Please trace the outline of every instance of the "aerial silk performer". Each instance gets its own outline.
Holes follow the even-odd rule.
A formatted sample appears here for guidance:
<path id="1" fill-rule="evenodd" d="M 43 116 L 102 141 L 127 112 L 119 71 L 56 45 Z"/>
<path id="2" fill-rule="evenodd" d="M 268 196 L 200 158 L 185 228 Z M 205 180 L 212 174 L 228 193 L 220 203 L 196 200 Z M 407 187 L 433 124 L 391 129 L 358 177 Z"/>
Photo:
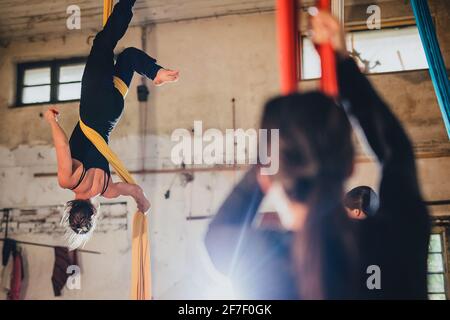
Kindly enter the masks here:
<path id="1" fill-rule="evenodd" d="M 178 81 L 178 71 L 167 70 L 156 64 L 156 60 L 137 48 L 127 48 L 118 55 L 116 63 L 114 59 L 114 50 L 118 42 L 124 35 L 133 16 L 132 9 L 136 0 L 120 0 L 112 10 L 112 0 L 105 0 L 104 27 L 96 36 L 83 73 L 80 106 L 80 118 L 69 141 L 57 120 L 59 112 L 56 108 L 51 108 L 44 114 L 51 127 L 58 161 L 58 181 L 61 187 L 72 190 L 75 194 L 75 200 L 69 201 L 66 205 L 62 223 L 66 228 L 66 234 L 69 249 L 75 249 L 85 244 L 95 229 L 98 213 L 93 200 L 100 196 L 107 198 L 115 198 L 121 196 L 132 196 L 137 203 L 138 211 L 133 218 L 132 243 L 132 260 L 131 299 L 151 299 L 150 257 L 148 235 L 148 221 L 145 213 L 150 209 L 150 203 L 142 189 L 137 185 L 134 179 L 114 152 L 109 148 L 108 143 L 110 134 L 117 124 L 124 110 L 124 100 L 135 71 L 152 80 L 155 85 Z M 109 164 L 113 167 L 116 174 L 121 178 L 122 182 L 112 182 Z"/>

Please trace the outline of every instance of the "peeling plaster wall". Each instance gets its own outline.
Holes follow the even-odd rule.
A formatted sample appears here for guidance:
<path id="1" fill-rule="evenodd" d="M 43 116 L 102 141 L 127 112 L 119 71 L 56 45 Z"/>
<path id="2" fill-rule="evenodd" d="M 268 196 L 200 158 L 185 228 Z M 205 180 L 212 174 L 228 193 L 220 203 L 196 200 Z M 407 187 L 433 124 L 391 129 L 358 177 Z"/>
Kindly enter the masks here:
<path id="1" fill-rule="evenodd" d="M 152 206 L 149 223 L 151 243 L 154 297 L 159 299 L 200 298 L 214 297 L 217 284 L 216 276 L 205 256 L 202 240 L 208 220 L 188 221 L 188 216 L 208 216 L 213 214 L 225 197 L 232 182 L 237 180 L 240 173 L 195 173 L 193 182 L 187 183 L 183 175 L 173 174 L 159 174 L 135 177 L 149 196 Z M 127 299 L 129 295 L 130 265 L 131 257 L 131 227 L 125 230 L 116 224 L 123 224 L 124 220 L 107 218 L 100 220 L 97 231 L 84 249 L 100 251 L 102 255 L 81 254 L 82 286 L 81 290 L 65 290 L 62 299 Z M 71 192 L 58 188 L 55 177 L 41 178 L 33 178 L 33 172 L 53 172 L 56 165 L 54 150 L 49 146 L 21 147 L 11 152 L 1 148 L 2 159 L 30 159 L 19 165 L 3 165 L 0 172 L 1 198 L 1 207 L 36 208 L 59 204 L 59 210 L 64 202 L 71 199 Z M 52 249 L 28 246 L 24 246 L 27 266 L 27 272 L 30 282 L 26 287 L 25 299 L 52 299 L 53 295 L 50 279 L 53 266 L 54 256 Z M 19 210 L 13 210 L 10 226 L 18 230 L 10 230 L 10 235 L 16 239 L 54 245 L 64 245 L 61 230 L 48 231 L 55 226 L 49 226 L 43 229 L 21 216 Z M 107 203 L 127 202 L 127 226 L 131 225 L 132 214 L 137 210 L 132 200 L 123 197 L 110 201 L 102 200 L 102 215 L 108 216 Z M 131 154 L 137 147 L 127 138 L 117 138 L 111 147 L 125 154 Z M 168 138 L 148 137 L 149 144 L 172 145 Z M 131 168 L 138 168 L 140 161 L 126 161 Z M 171 189 L 170 199 L 165 199 L 164 195 L 169 188 Z"/>
<path id="2" fill-rule="evenodd" d="M 175 128 L 191 129 L 195 120 L 203 120 L 204 129 L 213 128 L 224 130 L 233 126 L 232 99 L 236 101 L 236 128 L 257 128 L 264 101 L 278 91 L 278 80 L 274 14 L 268 13 L 158 24 L 147 28 L 147 52 L 158 58 L 160 65 L 181 69 L 181 80 L 176 84 L 154 89 L 150 84 L 151 97 L 146 112 L 137 102 L 136 89 L 140 79 L 135 78 L 126 99 L 126 111 L 111 138 L 111 145 L 131 170 L 140 170 L 144 161 L 146 169 L 174 168 L 170 160 L 171 141 L 169 136 Z M 194 174 L 194 181 L 187 184 L 184 175 L 160 173 L 136 177 L 150 197 L 153 206 L 150 221 L 154 298 L 163 299 L 217 297 L 218 282 L 205 257 L 202 239 L 208 220 L 188 221 L 188 215 L 212 215 L 243 172 L 212 171 Z M 3 89 L 0 93 L 0 208 L 11 207 L 23 208 L 60 205 L 71 198 L 71 192 L 58 188 L 55 177 L 35 178 L 34 173 L 56 172 L 56 161 L 49 128 L 40 115 L 48 106 L 14 108 L 15 62 L 88 55 L 89 50 L 88 31 L 68 32 L 64 39 L 33 42 L 12 42 L 7 48 L 0 48 L 0 79 Z M 450 149 L 430 79 L 426 71 L 404 73 L 370 76 L 371 80 L 404 123 L 416 147 L 418 154 L 440 154 L 418 160 L 422 189 L 427 200 L 450 199 Z M 130 229 L 95 234 L 85 249 L 101 251 L 101 256 L 81 254 L 82 290 L 65 290 L 63 299 L 127 299 L 129 295 L 130 261 Z M 27 262 L 29 281 L 25 295 L 26 299 L 53 299 L 50 279 L 53 265 L 53 252 L 50 248 L 24 247 Z M 431 1 L 445 58 L 450 61 L 449 8 L 442 1 Z M 374 163 L 358 163 L 348 187 L 364 184 L 376 186 L 378 177 L 377 168 Z M 60 104 L 62 126 L 69 134 L 77 120 L 77 103 Z M 59 234 L 33 234 L 21 233 L 17 238 L 41 243 L 62 244 Z M 128 46 L 141 47 L 142 29 L 132 27 L 118 46 L 118 51 Z M 140 124 L 145 114 L 147 118 L 146 155 L 141 150 L 142 138 Z M 128 225 L 136 206 L 129 198 L 114 199 L 127 202 Z M 164 194 L 171 185 L 170 199 L 165 199 Z M 301 85 L 312 88 L 317 84 L 313 81 Z M 450 213 L 442 208 L 436 214 Z M 403 6 L 399 14 L 404 15 L 406 10 Z"/>

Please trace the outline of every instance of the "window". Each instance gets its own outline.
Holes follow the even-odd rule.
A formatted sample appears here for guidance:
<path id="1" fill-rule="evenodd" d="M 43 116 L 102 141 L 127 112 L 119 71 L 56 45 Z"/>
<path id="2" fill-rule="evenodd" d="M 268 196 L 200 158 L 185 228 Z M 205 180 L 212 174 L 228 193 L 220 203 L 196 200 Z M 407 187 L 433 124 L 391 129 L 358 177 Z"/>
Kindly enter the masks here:
<path id="1" fill-rule="evenodd" d="M 445 300 L 449 298 L 448 293 L 447 273 L 448 268 L 447 263 L 447 243 L 445 229 L 443 228 L 435 228 L 432 233 L 429 244 L 428 267 L 428 273 L 427 277 L 429 300 Z"/>
<path id="2" fill-rule="evenodd" d="M 81 92 L 81 82 L 86 60 L 83 58 L 77 58 L 66 60 L 56 60 L 44 62 L 20 63 L 17 68 L 16 106 L 20 106 L 38 104 L 63 102 L 79 100 Z"/>
<path id="3" fill-rule="evenodd" d="M 347 33 L 347 43 L 348 49 L 356 59 L 366 73 L 370 74 L 428 69 L 428 65 L 419 34 L 416 26 L 407 26 L 409 27 L 389 28 L 378 30 L 373 30 L 355 31 Z M 311 41 L 307 37 L 302 37 L 302 79 L 309 79 L 320 78 L 321 74 L 320 65 L 320 60 Z"/>

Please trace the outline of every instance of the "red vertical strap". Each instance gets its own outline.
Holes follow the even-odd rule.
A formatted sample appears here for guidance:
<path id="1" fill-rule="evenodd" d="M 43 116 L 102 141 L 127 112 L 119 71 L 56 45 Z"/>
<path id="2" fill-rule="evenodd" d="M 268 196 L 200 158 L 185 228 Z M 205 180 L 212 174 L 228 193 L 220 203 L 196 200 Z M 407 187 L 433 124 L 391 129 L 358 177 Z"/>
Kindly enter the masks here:
<path id="1" fill-rule="evenodd" d="M 332 97 L 338 97 L 338 86 L 336 70 L 336 60 L 335 53 L 330 43 L 324 44 L 318 47 L 319 54 L 321 58 L 321 67 L 322 73 L 321 84 L 321 88 L 322 92 Z M 331 11 L 331 5 L 330 0 L 318 0 L 317 5 L 320 10 L 325 10 L 329 12 Z"/>
<path id="2" fill-rule="evenodd" d="M 299 55 L 298 46 L 298 36 L 297 32 L 298 26 L 297 0 L 277 0 L 277 8 L 276 12 L 277 22 L 278 40 L 279 54 L 280 72 L 281 88 L 282 94 L 289 94 L 297 91 L 298 85 L 298 60 Z"/>

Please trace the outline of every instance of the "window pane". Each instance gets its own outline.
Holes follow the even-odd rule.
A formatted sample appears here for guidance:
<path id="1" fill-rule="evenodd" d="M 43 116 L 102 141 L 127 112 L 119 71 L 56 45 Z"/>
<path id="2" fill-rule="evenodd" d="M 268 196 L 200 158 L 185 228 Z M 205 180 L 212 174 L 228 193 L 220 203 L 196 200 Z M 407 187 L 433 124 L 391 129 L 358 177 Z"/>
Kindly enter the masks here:
<path id="1" fill-rule="evenodd" d="M 364 60 L 365 71 L 369 73 L 374 73 L 425 69 L 429 68 L 427 62 L 418 31 L 416 27 L 407 27 L 409 28 L 390 29 L 370 31 L 356 32 L 349 34 L 347 38 L 348 47 L 350 51 L 357 52 L 359 57 Z"/>
<path id="2" fill-rule="evenodd" d="M 50 84 L 51 80 L 50 75 L 50 69 L 48 66 L 47 68 L 43 68 L 31 69 L 25 70 L 24 75 L 24 86 L 35 85 Z"/>
<path id="3" fill-rule="evenodd" d="M 444 270 L 443 258 L 441 254 L 439 253 L 435 254 L 429 254 L 428 257 L 428 272 L 434 273 L 437 272 L 443 272 Z"/>
<path id="4" fill-rule="evenodd" d="M 445 293 L 444 282 L 444 278 L 443 274 L 430 274 L 427 276 L 428 284 L 428 292 L 431 293 Z"/>
<path id="5" fill-rule="evenodd" d="M 441 238 L 442 240 L 441 234 L 432 234 L 430 238 L 429 248 L 429 252 L 432 253 L 438 253 L 442 252 L 442 245 Z"/>
<path id="6" fill-rule="evenodd" d="M 22 99 L 22 103 L 27 104 L 33 103 L 46 102 L 50 101 L 50 85 L 43 85 L 45 86 L 25 87 L 23 88 Z"/>
<path id="7" fill-rule="evenodd" d="M 445 294 L 430 294 L 428 295 L 429 299 L 430 300 L 446 300 L 446 298 Z"/>
<path id="8" fill-rule="evenodd" d="M 77 82 L 79 83 L 60 84 L 58 88 L 58 100 L 63 101 L 79 99 L 80 98 L 81 90 L 81 82 Z"/>
<path id="9" fill-rule="evenodd" d="M 59 81 L 60 83 L 69 82 L 81 81 L 85 65 L 83 64 L 76 64 L 78 65 L 73 65 L 61 67 L 60 70 L 59 77 Z"/>
<path id="10" fill-rule="evenodd" d="M 315 47 L 310 39 L 305 37 L 302 42 L 302 52 L 303 50 L 302 59 L 302 67 L 301 65 L 302 77 L 304 79 L 312 79 L 321 77 L 321 72 L 320 57 L 315 49 Z"/>
<path id="11" fill-rule="evenodd" d="M 347 34 L 347 42 L 348 50 L 364 62 L 359 64 L 365 69 L 366 73 L 396 72 L 409 70 L 428 69 L 428 65 L 418 31 L 416 26 L 402 28 L 388 29 L 353 32 Z M 321 74 L 320 59 L 311 41 L 306 37 L 302 39 L 302 75 L 303 79 L 319 78 Z"/>

